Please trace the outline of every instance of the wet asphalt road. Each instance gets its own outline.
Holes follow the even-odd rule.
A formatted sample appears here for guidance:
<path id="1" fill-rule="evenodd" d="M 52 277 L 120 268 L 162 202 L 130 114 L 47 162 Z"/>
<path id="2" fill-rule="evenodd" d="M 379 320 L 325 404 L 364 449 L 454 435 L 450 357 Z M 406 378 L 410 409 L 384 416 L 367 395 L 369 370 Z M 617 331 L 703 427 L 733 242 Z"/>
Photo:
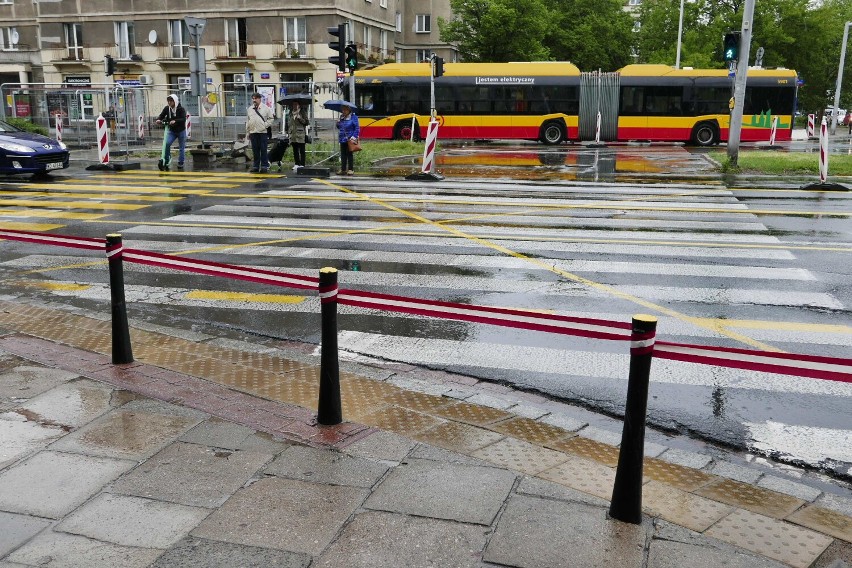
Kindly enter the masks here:
<path id="1" fill-rule="evenodd" d="M 322 179 L 231 175 L 233 167 L 210 173 L 138 171 L 115 173 L 70 170 L 48 181 L 3 179 L 3 227 L 85 236 L 122 232 L 127 246 L 161 252 L 195 251 L 187 256 L 221 262 L 271 267 L 285 272 L 315 276 L 322 266 L 337 266 L 342 287 L 439 300 L 528 309 L 620 321 L 642 311 L 659 317 L 658 336 L 669 341 L 784 351 L 852 358 L 851 193 L 799 191 L 802 180 L 748 179 L 718 180 L 704 156 L 678 147 L 626 146 L 604 149 L 522 145 L 480 149 L 461 146 L 438 157 L 447 180 L 430 183 L 403 181 L 414 166 L 401 161 L 379 167 L 378 176 Z M 852 465 L 849 384 L 658 360 L 653 363 L 649 423 L 848 476 Z M 625 344 L 341 307 L 340 342 L 344 357 L 357 355 L 451 370 L 510 383 L 616 415 L 623 410 L 628 358 Z M 202 331 L 212 325 L 238 336 L 248 334 L 319 343 L 318 302 L 313 294 L 126 264 L 127 297 L 131 318 Z M 79 251 L 5 242 L 0 250 L 6 293 L 101 310 L 108 295 L 106 270 Z"/>

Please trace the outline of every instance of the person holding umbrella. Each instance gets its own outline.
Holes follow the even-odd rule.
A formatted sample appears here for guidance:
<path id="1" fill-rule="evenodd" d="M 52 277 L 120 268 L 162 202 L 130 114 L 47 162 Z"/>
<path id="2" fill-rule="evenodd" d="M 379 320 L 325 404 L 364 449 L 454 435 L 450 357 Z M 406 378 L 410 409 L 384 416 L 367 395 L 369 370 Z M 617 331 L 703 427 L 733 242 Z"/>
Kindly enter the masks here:
<path id="1" fill-rule="evenodd" d="M 299 100 L 292 100 L 290 105 L 291 115 L 291 119 L 288 126 L 288 133 L 291 145 L 293 149 L 294 164 L 294 172 L 300 167 L 305 166 L 305 148 L 307 132 L 307 127 L 309 120 L 302 108 Z"/>
<path id="2" fill-rule="evenodd" d="M 337 123 L 338 133 L 338 137 L 340 145 L 341 163 L 341 169 L 337 175 L 354 175 L 354 154 L 349 148 L 348 144 L 349 140 L 358 140 L 360 133 L 359 119 L 353 111 L 355 105 L 347 102 L 339 107 L 341 115 Z"/>

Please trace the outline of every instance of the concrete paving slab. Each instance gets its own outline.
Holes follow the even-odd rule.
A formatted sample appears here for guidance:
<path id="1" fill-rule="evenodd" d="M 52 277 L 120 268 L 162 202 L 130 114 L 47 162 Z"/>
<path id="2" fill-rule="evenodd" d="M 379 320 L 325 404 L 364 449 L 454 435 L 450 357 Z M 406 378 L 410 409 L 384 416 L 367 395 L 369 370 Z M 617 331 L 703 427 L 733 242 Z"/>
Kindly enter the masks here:
<path id="1" fill-rule="evenodd" d="M 0 415 L 0 469 L 5 467 L 33 452 L 45 448 L 51 443 L 65 435 L 66 431 L 57 426 L 49 426 L 29 421 L 19 414 L 12 412 L 7 412 Z"/>
<path id="2" fill-rule="evenodd" d="M 606 518 L 605 509 L 582 504 L 517 495 L 511 498 L 487 547 L 484 556 L 485 561 L 521 568 L 562 568 L 566 566 L 581 566 L 585 568 L 610 568 L 615 565 L 624 568 L 639 568 L 644 566 L 644 548 L 648 530 L 647 525 L 631 525 Z"/>
<path id="3" fill-rule="evenodd" d="M 55 387 L 78 377 L 76 373 L 46 367 L 22 365 L 0 374 L 0 400 L 5 399 L 19 400 L 32 398 Z"/>
<path id="4" fill-rule="evenodd" d="M 101 383 L 86 379 L 71 381 L 56 387 L 20 405 L 21 409 L 26 410 L 28 419 L 40 422 L 47 422 L 74 428 L 80 427 L 106 412 L 119 404 L 113 404 L 112 388 Z"/>
<path id="5" fill-rule="evenodd" d="M 243 451 L 218 450 L 199 445 L 176 442 L 163 449 L 114 484 L 112 492 L 149 498 L 198 507 L 215 508 L 222 504 L 272 458 L 271 454 Z"/>
<path id="6" fill-rule="evenodd" d="M 722 550 L 712 547 L 655 539 L 650 543 L 647 568 L 682 568 L 686 566 L 693 568 L 716 568 L 720 566 L 727 568 L 783 568 L 784 565 L 762 557 L 731 550 Z"/>
<path id="7" fill-rule="evenodd" d="M 801 483 L 777 476 L 769 475 L 765 475 L 757 482 L 757 486 L 767 489 L 795 497 L 807 501 L 813 501 L 821 495 L 821 490 Z"/>
<path id="8" fill-rule="evenodd" d="M 201 419 L 135 410 L 129 406 L 139 401 L 135 401 L 105 415 L 53 444 L 53 449 L 110 457 L 141 460 L 157 452 L 200 421 Z"/>
<path id="9" fill-rule="evenodd" d="M 187 537 L 165 552 L 152 564 L 151 568 L 267 568 L 306 568 L 310 565 L 311 557 L 304 554 L 216 541 L 191 537 Z"/>
<path id="10" fill-rule="evenodd" d="M 190 443 L 199 444 L 219 448 L 223 448 L 235 450 L 239 448 L 240 444 L 255 432 L 253 429 L 217 418 L 211 418 L 199 424 L 181 436 L 179 440 Z"/>
<path id="11" fill-rule="evenodd" d="M 456 452 L 448 450 L 427 444 L 419 444 L 411 453 L 409 457 L 413 459 L 424 459 L 436 461 L 446 461 L 446 462 L 489 467 L 493 467 L 491 463 L 481 459 L 472 457 Z"/>
<path id="12" fill-rule="evenodd" d="M 486 525 L 491 523 L 502 506 L 513 486 L 517 474 L 503 469 L 413 459 L 393 469 L 386 479 L 377 487 L 367 500 L 364 506 L 372 509 Z"/>
<path id="13" fill-rule="evenodd" d="M 121 545 L 148 548 L 168 548 L 183 538 L 209 514 L 211 510 L 140 498 L 105 493 L 98 496 L 59 523 L 55 530 L 84 536 Z"/>
<path id="14" fill-rule="evenodd" d="M 192 536 L 240 544 L 265 547 L 317 555 L 326 548 L 347 520 L 368 495 L 366 490 L 352 487 L 321 485 L 295 480 L 274 477 L 262 479 L 239 491 L 192 532 Z"/>
<path id="15" fill-rule="evenodd" d="M 331 568 L 405 568 L 448 567 L 461 568 L 482 566 L 480 560 L 485 541 L 487 529 L 481 526 L 382 512 L 366 512 L 357 515 L 345 528 L 339 538 L 317 559 L 316 566 Z"/>
<path id="16" fill-rule="evenodd" d="M 518 485 L 515 491 L 519 494 L 583 503 L 597 507 L 608 508 L 610 503 L 607 499 L 600 498 L 560 484 L 535 477 L 524 476 Z"/>
<path id="17" fill-rule="evenodd" d="M 387 472 L 389 466 L 375 461 L 349 456 L 340 452 L 301 446 L 292 446 L 279 455 L 275 460 L 264 469 L 264 473 L 312 482 L 370 488 Z"/>
<path id="18" fill-rule="evenodd" d="M 41 566 L 53 568 L 91 568 L 112 566 L 126 568 L 143 568 L 150 565 L 163 551 L 158 549 L 121 546 L 84 537 L 51 531 L 46 531 L 11 554 L 9 560 L 31 566 Z"/>
<path id="19" fill-rule="evenodd" d="M 0 512 L 0 557 L 4 556 L 27 541 L 35 535 L 50 525 L 50 521 L 26 515 L 15 514 L 3 512 Z"/>
<path id="20" fill-rule="evenodd" d="M 348 446 L 345 451 L 354 457 L 369 458 L 395 462 L 401 462 L 417 444 L 409 438 L 389 432 L 378 431 Z"/>
<path id="21" fill-rule="evenodd" d="M 0 474 L 0 510 L 30 514 L 50 518 L 59 518 L 73 510 L 122 474 L 137 464 L 133 461 L 49 451 L 43 451 Z"/>

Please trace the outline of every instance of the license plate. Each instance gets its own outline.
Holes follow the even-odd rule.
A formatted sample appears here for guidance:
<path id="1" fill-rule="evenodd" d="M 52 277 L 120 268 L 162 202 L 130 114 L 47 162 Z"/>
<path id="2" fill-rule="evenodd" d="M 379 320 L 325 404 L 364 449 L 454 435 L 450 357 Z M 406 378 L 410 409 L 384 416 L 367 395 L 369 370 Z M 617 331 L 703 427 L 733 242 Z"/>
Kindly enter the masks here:
<path id="1" fill-rule="evenodd" d="M 61 169 L 63 168 L 63 164 L 62 162 L 58 162 L 56 163 L 47 163 L 46 165 L 46 169 L 48 170 Z"/>

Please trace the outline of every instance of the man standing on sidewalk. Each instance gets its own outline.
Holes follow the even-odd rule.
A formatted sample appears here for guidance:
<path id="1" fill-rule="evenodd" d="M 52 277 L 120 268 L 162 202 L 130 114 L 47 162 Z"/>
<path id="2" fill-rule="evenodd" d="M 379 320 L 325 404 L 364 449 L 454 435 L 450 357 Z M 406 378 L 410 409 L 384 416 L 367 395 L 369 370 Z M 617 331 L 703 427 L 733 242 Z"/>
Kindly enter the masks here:
<path id="1" fill-rule="evenodd" d="M 268 157 L 268 147 L 269 133 L 274 117 L 269 107 L 261 103 L 262 99 L 261 95 L 256 92 L 252 94 L 252 105 L 248 108 L 247 113 L 246 132 L 249 137 L 253 154 L 253 168 L 249 171 L 253 172 L 268 173 L 269 164 Z"/>
<path id="2" fill-rule="evenodd" d="M 162 165 L 161 169 L 168 168 L 171 161 L 171 145 L 177 138 L 179 145 L 179 153 L 178 168 L 183 168 L 185 159 L 186 135 L 186 110 L 181 105 L 178 96 L 174 94 L 170 94 L 167 99 L 167 106 L 162 111 L 156 120 L 156 124 L 166 124 L 167 131 L 162 159 Z"/>

